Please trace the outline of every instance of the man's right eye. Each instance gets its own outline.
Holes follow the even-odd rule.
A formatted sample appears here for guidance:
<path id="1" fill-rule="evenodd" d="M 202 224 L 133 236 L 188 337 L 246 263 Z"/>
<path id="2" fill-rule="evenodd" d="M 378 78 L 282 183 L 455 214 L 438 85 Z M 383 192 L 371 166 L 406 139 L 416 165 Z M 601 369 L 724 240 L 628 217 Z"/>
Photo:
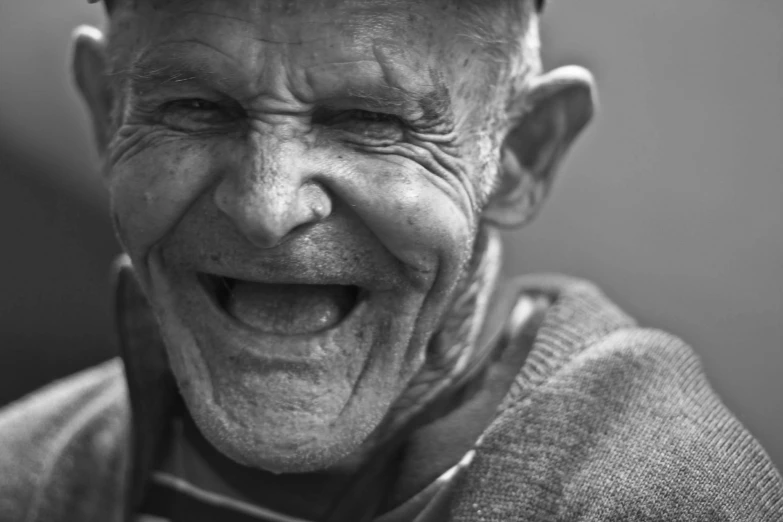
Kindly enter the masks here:
<path id="1" fill-rule="evenodd" d="M 199 98 L 189 98 L 170 101 L 163 104 L 160 109 L 162 116 L 163 123 L 174 128 L 187 131 L 193 131 L 208 130 L 217 126 L 223 126 L 236 121 L 237 117 L 236 110 L 221 103 Z"/>
<path id="2" fill-rule="evenodd" d="M 220 108 L 216 103 L 207 100 L 196 98 L 190 99 L 183 99 L 170 102 L 166 104 L 169 108 L 173 108 L 204 111 L 205 110 L 215 110 Z"/>

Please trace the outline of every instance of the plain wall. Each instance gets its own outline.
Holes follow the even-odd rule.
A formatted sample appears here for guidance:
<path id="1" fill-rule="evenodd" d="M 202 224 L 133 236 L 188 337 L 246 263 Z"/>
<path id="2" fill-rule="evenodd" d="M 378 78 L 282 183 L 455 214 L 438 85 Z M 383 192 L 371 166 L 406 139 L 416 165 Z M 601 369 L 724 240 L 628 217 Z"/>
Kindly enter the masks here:
<path id="1" fill-rule="evenodd" d="M 507 236 L 508 272 L 559 271 L 592 279 L 644 325 L 659 327 L 681 336 L 699 352 L 712 383 L 726 403 L 762 442 L 779 465 L 783 464 L 783 325 L 783 211 L 783 4 L 780 0 L 592 1 L 552 0 L 544 19 L 545 56 L 548 66 L 570 63 L 586 64 L 596 73 L 603 105 L 594 125 L 566 161 L 547 208 L 533 226 Z M 0 263 L 0 404 L 55 378 L 112 355 L 111 312 L 107 278 L 108 264 L 117 250 L 110 231 L 85 116 L 67 78 L 68 36 L 77 23 L 101 21 L 101 10 L 83 0 L 1 0 L 0 5 L 0 233 L 4 243 Z"/>

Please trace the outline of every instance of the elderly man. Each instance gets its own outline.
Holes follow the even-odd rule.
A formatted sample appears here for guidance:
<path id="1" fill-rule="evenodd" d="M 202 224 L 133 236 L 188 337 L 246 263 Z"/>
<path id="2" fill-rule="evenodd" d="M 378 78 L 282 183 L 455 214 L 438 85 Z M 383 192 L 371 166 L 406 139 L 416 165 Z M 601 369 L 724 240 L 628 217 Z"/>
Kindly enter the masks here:
<path id="1" fill-rule="evenodd" d="M 108 4 L 109 35 L 85 28 L 76 32 L 72 71 L 92 116 L 116 229 L 126 255 L 116 269 L 116 314 L 122 361 L 111 361 L 23 399 L 0 413 L 0 518 L 4 521 L 362 521 L 395 522 L 546 520 L 781 521 L 783 483 L 764 451 L 713 395 L 691 350 L 673 336 L 640 328 L 590 284 L 554 276 L 504 280 L 499 275 L 500 246 L 496 228 L 523 225 L 540 209 L 561 156 L 592 117 L 595 90 L 589 73 L 573 66 L 543 74 L 539 60 L 538 3 L 528 0 L 119 0 Z"/>

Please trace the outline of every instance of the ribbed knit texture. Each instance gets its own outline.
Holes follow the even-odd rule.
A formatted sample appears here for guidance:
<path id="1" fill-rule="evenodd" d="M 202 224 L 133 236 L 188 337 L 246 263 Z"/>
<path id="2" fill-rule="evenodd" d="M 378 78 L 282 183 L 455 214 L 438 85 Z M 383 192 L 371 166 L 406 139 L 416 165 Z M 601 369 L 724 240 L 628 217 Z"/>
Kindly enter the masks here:
<path id="1" fill-rule="evenodd" d="M 684 521 L 783 522 L 783 481 L 762 448 L 723 405 L 706 382 L 698 358 L 681 340 L 659 331 L 640 328 L 591 284 L 558 277 L 525 277 L 522 283 L 532 290 L 550 292 L 556 298 L 541 327 L 532 352 L 495 419 L 483 435 L 472 464 L 456 487 L 451 519 L 457 522 L 566 521 Z M 120 361 L 112 361 L 50 386 L 0 411 L 0 522 L 119 522 L 130 421 Z"/>
<path id="2" fill-rule="evenodd" d="M 544 521 L 783 522 L 783 481 L 762 448 L 723 405 L 705 379 L 698 358 L 682 341 L 664 332 L 639 328 L 590 284 L 551 278 L 530 278 L 530 287 L 567 288 L 545 318 L 532 353 L 503 405 L 501 414 L 485 433 L 473 463 L 458 492 L 452 518 L 456 522 Z"/>

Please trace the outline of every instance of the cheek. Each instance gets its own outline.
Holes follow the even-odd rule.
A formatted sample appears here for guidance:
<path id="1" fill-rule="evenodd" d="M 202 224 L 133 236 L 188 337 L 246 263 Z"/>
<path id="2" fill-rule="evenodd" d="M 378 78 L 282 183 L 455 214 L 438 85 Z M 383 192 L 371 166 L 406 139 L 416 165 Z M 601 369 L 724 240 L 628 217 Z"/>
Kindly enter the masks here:
<path id="1" fill-rule="evenodd" d="M 372 160 L 358 162 L 350 168 L 350 174 L 341 177 L 335 190 L 346 201 L 390 252 L 408 268 L 412 279 L 425 288 L 431 286 L 436 275 L 451 277 L 454 272 L 460 270 L 470 253 L 475 226 L 472 211 L 466 207 L 459 194 L 433 175 L 419 167 L 413 168 L 386 161 Z"/>
<path id="2" fill-rule="evenodd" d="M 140 152 L 128 159 L 114 165 L 110 172 L 109 187 L 112 210 L 118 237 L 125 250 L 140 267 L 152 247 L 167 235 L 183 216 L 188 208 L 209 185 L 214 174 L 218 170 L 216 159 L 220 156 L 215 149 L 221 146 L 207 143 L 192 143 L 169 143 L 147 151 Z"/>

